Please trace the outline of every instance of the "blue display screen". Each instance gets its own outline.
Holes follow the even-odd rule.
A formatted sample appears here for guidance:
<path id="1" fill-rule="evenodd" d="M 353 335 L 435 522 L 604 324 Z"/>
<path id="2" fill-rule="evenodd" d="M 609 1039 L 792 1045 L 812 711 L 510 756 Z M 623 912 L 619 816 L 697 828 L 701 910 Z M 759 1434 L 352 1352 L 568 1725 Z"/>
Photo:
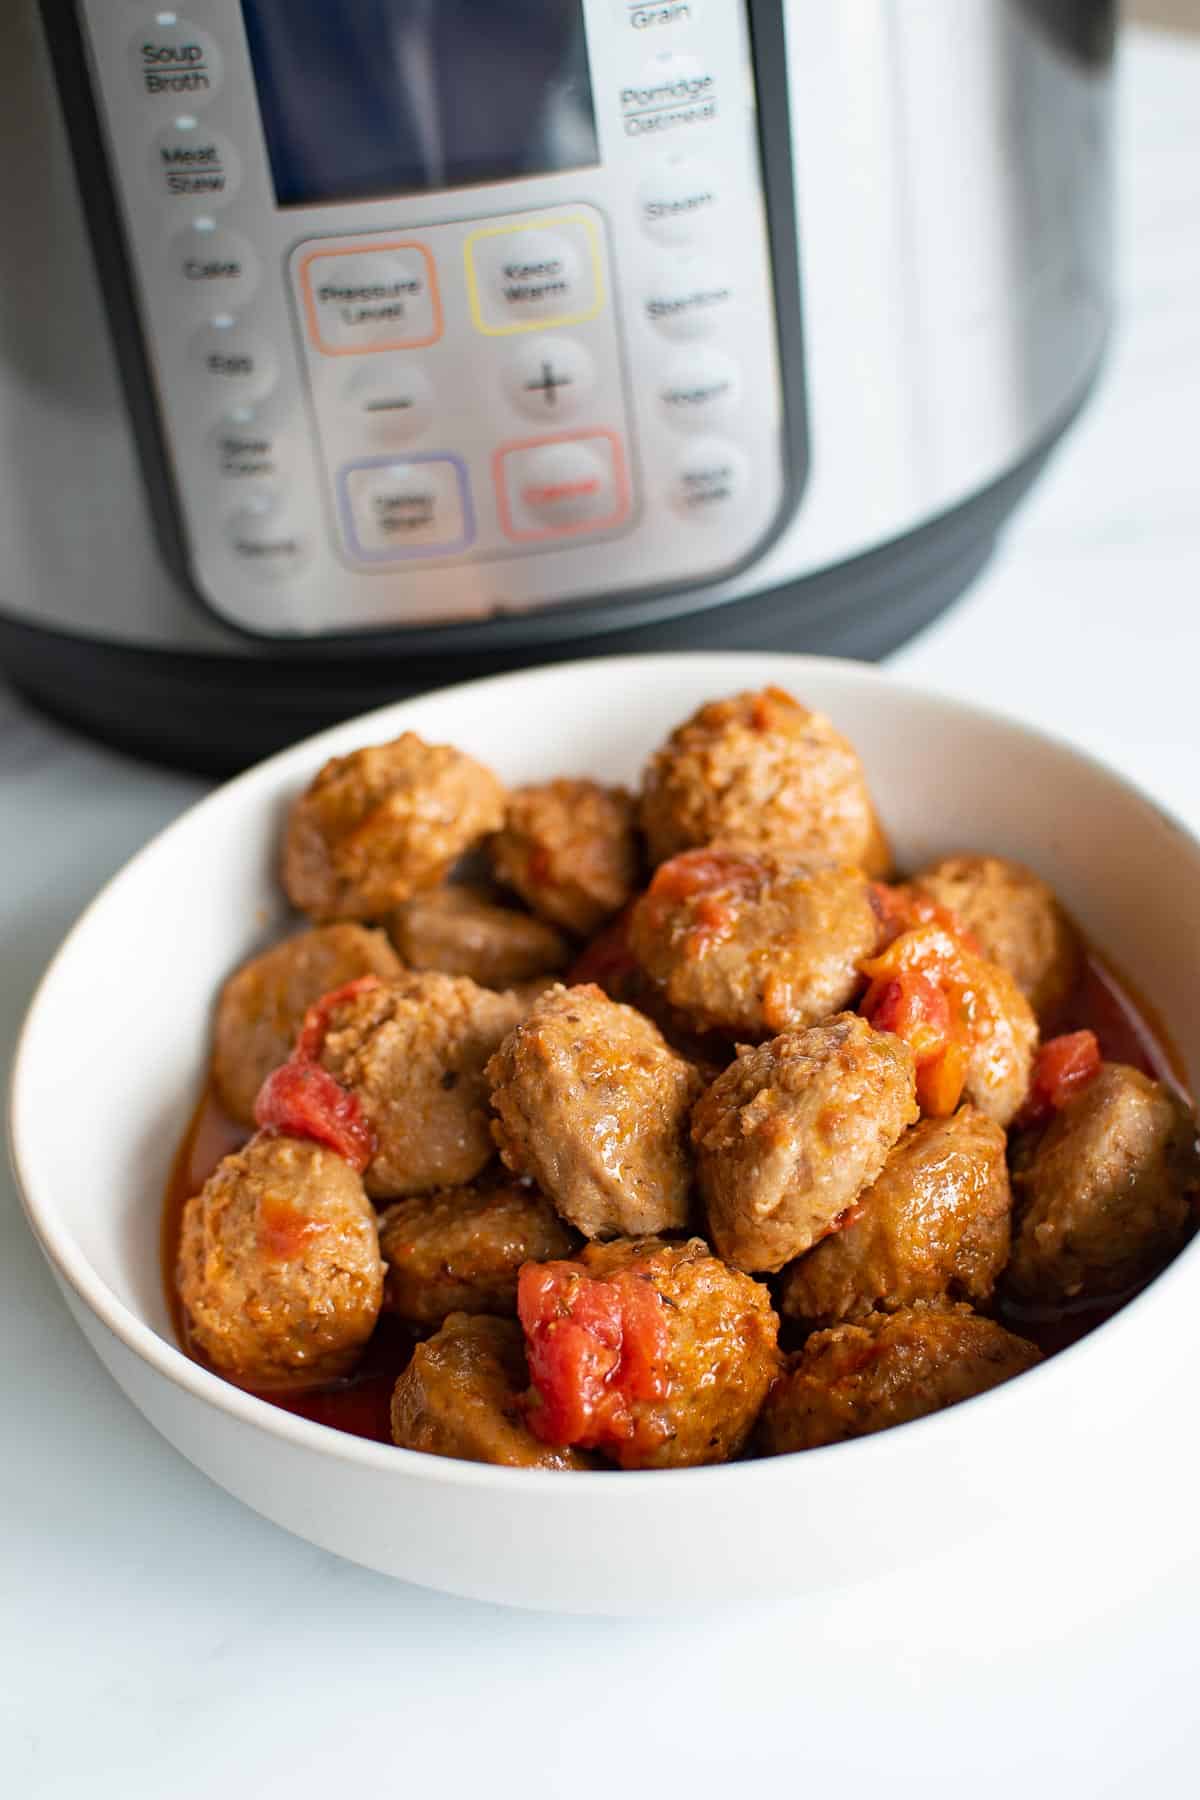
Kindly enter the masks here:
<path id="1" fill-rule="evenodd" d="M 445 189 L 593 165 L 598 154 L 581 0 L 241 0 L 277 199 L 286 206 Z"/>

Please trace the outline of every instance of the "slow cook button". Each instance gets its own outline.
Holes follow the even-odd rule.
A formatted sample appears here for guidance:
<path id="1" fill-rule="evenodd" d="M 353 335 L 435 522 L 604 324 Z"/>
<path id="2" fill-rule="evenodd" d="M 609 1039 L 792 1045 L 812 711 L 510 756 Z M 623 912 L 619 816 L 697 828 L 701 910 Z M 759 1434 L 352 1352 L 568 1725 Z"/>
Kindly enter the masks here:
<path id="1" fill-rule="evenodd" d="M 187 115 L 163 127 L 152 139 L 149 169 L 154 191 L 176 211 L 188 214 L 202 213 L 226 204 L 241 182 L 241 163 L 234 146 L 223 133 L 202 130 L 197 120 Z"/>
<path id="2" fill-rule="evenodd" d="M 643 297 L 647 320 L 666 336 L 677 339 L 690 339 L 705 335 L 715 329 L 729 309 L 733 299 L 733 286 L 721 268 L 702 257 L 683 257 L 663 265 Z"/>
<path id="3" fill-rule="evenodd" d="M 739 367 L 731 357 L 714 348 L 700 347 L 675 353 L 668 362 L 658 389 L 659 404 L 670 423 L 680 430 L 697 431 L 722 423 L 736 411 L 741 399 L 743 383 Z"/>
<path id="4" fill-rule="evenodd" d="M 354 368 L 344 388 L 344 402 L 356 433 L 383 447 L 400 445 L 413 439 L 428 429 L 433 413 L 433 391 L 427 376 L 405 356 L 372 358 Z"/>
<path id="5" fill-rule="evenodd" d="M 333 355 L 423 347 L 439 339 L 442 331 L 442 314 L 433 260 L 427 249 L 419 243 L 397 243 L 358 253 L 315 251 L 302 260 L 304 296 L 312 340 L 322 352 Z"/>
<path id="6" fill-rule="evenodd" d="M 681 454 L 676 464 L 670 491 L 670 500 L 675 511 L 685 519 L 700 521 L 725 518 L 745 492 L 749 469 L 748 459 L 737 446 L 716 438 L 699 440 Z"/>
<path id="7" fill-rule="evenodd" d="M 273 386 L 278 376 L 278 361 L 274 348 L 268 341 L 245 329 L 232 319 L 227 322 L 214 321 L 201 327 L 193 337 L 191 351 L 194 367 L 208 380 L 209 388 L 227 406 L 261 399 Z"/>
<path id="8" fill-rule="evenodd" d="M 506 534 L 514 541 L 605 529 L 621 522 L 628 511 L 629 499 L 622 452 L 615 433 L 591 432 L 574 439 L 515 444 L 497 453 L 497 474 L 501 521 Z"/>
<path id="9" fill-rule="evenodd" d="M 185 227 L 172 238 L 170 248 L 171 271 L 178 283 L 212 311 L 242 303 L 253 293 L 259 278 L 258 258 L 251 245 L 235 232 L 217 228 L 209 222 L 199 221 Z"/>
<path id="10" fill-rule="evenodd" d="M 210 435 L 213 466 L 221 479 L 234 483 L 270 482 L 280 476 L 286 462 L 286 445 L 281 433 L 272 426 L 256 419 L 252 411 L 247 410 L 247 416 L 221 420 Z"/>
<path id="11" fill-rule="evenodd" d="M 203 105 L 219 88 L 223 67 L 221 53 L 211 34 L 168 12 L 156 14 L 150 24 L 136 33 L 130 45 L 130 64 L 135 88 L 139 96 L 155 104 L 156 108 Z"/>
<path id="12" fill-rule="evenodd" d="M 358 553 L 377 560 L 451 553 L 465 549 L 475 536 L 464 466 L 458 458 L 447 455 L 381 464 L 353 465 L 343 471 L 342 481 L 348 539 Z"/>
<path id="13" fill-rule="evenodd" d="M 231 552 L 244 571 L 256 579 L 266 581 L 284 580 L 297 573 L 309 559 L 310 547 L 307 535 L 286 512 L 266 503 L 244 507 L 234 514 L 227 526 L 227 539 Z"/>
<path id="14" fill-rule="evenodd" d="M 705 160 L 679 152 L 672 152 L 660 158 L 651 172 L 640 184 L 637 191 L 638 214 L 644 232 L 658 243 L 688 245 L 703 236 L 718 199 L 715 173 Z"/>

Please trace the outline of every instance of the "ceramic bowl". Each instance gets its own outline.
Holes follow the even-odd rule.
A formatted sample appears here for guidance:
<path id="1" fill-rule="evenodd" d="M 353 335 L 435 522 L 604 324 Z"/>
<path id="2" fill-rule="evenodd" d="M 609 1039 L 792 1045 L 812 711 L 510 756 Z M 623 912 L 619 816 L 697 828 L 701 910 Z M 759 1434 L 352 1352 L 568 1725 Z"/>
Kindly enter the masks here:
<path id="1" fill-rule="evenodd" d="M 1187 1347 L 1200 1289 L 1200 1242 L 1182 1254 L 1140 1297 L 1083 1341 L 1014 1382 L 936 1416 L 855 1442 L 788 1457 L 689 1471 L 560 1475 L 450 1461 L 351 1438 L 253 1399 L 190 1361 L 174 1342 L 160 1278 L 159 1221 L 168 1168 L 201 1086 L 213 1000 L 223 976 L 284 922 L 274 871 L 286 806 L 327 757 L 413 729 L 484 759 L 512 784 L 570 772 L 633 784 L 648 752 L 704 699 L 776 682 L 827 713 L 859 748 L 903 868 L 954 848 L 984 848 L 1028 861 L 1054 885 L 1078 921 L 1166 1019 L 1194 1083 L 1200 1071 L 1200 844 L 1117 775 L 1069 747 L 988 712 L 908 686 L 872 668 L 780 655 L 673 656 L 585 661 L 474 683 L 389 707 L 297 745 L 207 797 L 151 843 L 106 887 L 67 937 L 40 986 L 23 1029 L 12 1085 L 11 1145 L 29 1221 L 82 1330 L 120 1385 L 160 1432 L 215 1481 L 277 1524 L 340 1555 L 414 1583 L 526 1607 L 621 1613 L 691 1609 L 853 1581 L 899 1567 L 1000 1522 L 1015 1539 L 1044 1530 L 1048 1494 L 1063 1518 L 1104 1491 L 1125 1416 L 1149 1404 L 1155 1383 Z"/>

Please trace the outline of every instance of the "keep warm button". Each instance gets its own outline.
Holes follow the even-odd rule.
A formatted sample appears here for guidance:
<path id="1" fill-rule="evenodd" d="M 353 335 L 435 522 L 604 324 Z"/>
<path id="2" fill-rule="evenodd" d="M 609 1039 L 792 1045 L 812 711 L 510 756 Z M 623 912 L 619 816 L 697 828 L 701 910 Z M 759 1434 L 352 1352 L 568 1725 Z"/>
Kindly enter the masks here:
<path id="1" fill-rule="evenodd" d="M 502 527 L 509 539 L 524 541 L 603 530 L 624 523 L 630 508 L 629 488 L 621 440 L 609 430 L 524 440 L 502 447 L 495 455 L 495 474 Z"/>
<path id="2" fill-rule="evenodd" d="M 574 325 L 596 316 L 603 303 L 599 231 L 594 219 L 580 214 L 514 226 L 485 227 L 473 232 L 466 245 L 468 284 L 472 312 L 477 329 L 487 335 L 505 335 L 552 325 Z"/>
<path id="3" fill-rule="evenodd" d="M 312 342 L 326 355 L 342 355 L 427 346 L 442 334 L 442 312 L 433 260 L 425 246 L 415 243 L 398 243 L 356 253 L 323 249 L 301 253 L 300 265 L 303 296 Z"/>

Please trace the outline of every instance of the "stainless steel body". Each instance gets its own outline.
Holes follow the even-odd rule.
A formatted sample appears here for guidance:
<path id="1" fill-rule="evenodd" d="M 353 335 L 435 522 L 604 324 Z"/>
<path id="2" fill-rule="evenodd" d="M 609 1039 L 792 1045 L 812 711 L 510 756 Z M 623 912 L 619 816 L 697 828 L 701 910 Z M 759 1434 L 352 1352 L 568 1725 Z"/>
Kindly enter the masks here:
<path id="1" fill-rule="evenodd" d="M 58 102 L 56 74 L 31 0 L 16 0 L 0 12 L 0 219 L 7 269 L 0 301 L 0 620 L 146 649 L 257 656 L 236 627 L 301 634 L 388 628 L 389 653 L 402 658 L 404 624 L 444 626 L 446 644 L 553 642 L 715 608 L 795 585 L 918 531 L 997 481 L 1048 442 L 1077 405 L 1097 364 L 1110 318 L 1111 67 L 1102 42 L 1107 6 L 1054 6 L 1019 0 L 850 0 L 828 8 L 784 0 L 785 67 L 797 248 L 770 239 L 755 182 L 745 179 L 739 219 L 685 252 L 737 267 L 752 303 L 727 351 L 753 379 L 742 385 L 743 416 L 716 433 L 724 441 L 745 428 L 759 478 L 715 549 L 662 499 L 691 440 L 662 422 L 652 349 L 629 344 L 646 278 L 614 213 L 635 206 L 640 164 L 609 157 L 603 192 L 586 172 L 532 183 L 502 222 L 524 224 L 545 210 L 601 225 L 604 282 L 615 301 L 591 359 L 610 370 L 614 429 L 628 434 L 631 508 L 581 556 L 577 547 L 504 539 L 489 495 L 492 558 L 429 558 L 422 601 L 407 611 L 391 573 L 350 554 L 330 522 L 331 466 L 354 460 L 342 445 L 323 464 L 321 398 L 311 382 L 300 446 L 300 516 L 324 541 L 318 571 L 348 583 L 332 611 L 312 568 L 284 584 L 232 583 L 226 560 L 189 533 L 196 594 L 167 569 L 157 543 Z M 717 0 L 641 8 L 587 0 L 597 116 L 650 53 L 702 58 Z M 808 464 L 787 500 L 789 447 L 781 442 L 776 343 L 765 268 L 791 256 L 774 295 L 798 286 Z M 450 261 L 498 209 L 467 190 L 407 203 L 327 227 L 334 238 L 443 227 L 456 233 Z M 296 260 L 323 247 L 313 214 L 300 211 L 269 240 L 270 291 L 283 311 L 269 329 L 298 359 Z M 192 389 L 183 377 L 165 406 L 172 455 L 227 544 L 235 502 L 199 484 L 183 446 Z M 115 71 L 148 8 L 105 0 Z M 756 96 L 740 63 L 721 75 L 748 135 Z M 209 35 L 229 6 L 195 0 L 185 17 Z M 151 355 L 162 390 L 173 380 L 161 333 Z M 384 596 L 352 608 L 349 590 Z M 159 127 L 137 119 L 147 145 Z M 663 359 L 681 345 L 663 336 Z"/>

